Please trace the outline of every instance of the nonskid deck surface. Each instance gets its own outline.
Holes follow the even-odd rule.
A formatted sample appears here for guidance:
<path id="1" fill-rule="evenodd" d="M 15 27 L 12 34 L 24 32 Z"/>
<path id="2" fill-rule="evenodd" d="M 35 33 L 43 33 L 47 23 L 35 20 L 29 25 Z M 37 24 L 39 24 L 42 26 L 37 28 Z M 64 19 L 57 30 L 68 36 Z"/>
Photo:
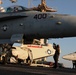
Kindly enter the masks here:
<path id="1" fill-rule="evenodd" d="M 76 69 L 64 68 L 58 68 L 56 69 L 48 67 L 33 67 L 22 65 L 14 65 L 8 64 L 10 65 L 6 64 L 8 65 L 0 65 L 0 74 L 3 75 L 26 75 L 24 74 L 29 75 L 68 75 L 66 74 L 71 75 L 76 75 Z"/>

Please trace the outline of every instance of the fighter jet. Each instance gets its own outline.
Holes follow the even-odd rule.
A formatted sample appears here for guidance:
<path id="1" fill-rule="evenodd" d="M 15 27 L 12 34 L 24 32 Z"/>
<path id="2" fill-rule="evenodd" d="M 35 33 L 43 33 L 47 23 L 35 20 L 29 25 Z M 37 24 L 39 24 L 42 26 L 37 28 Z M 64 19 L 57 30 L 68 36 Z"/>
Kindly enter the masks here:
<path id="1" fill-rule="evenodd" d="M 33 40 L 35 38 L 39 39 L 42 38 L 48 39 L 49 38 L 56 38 L 71 37 L 75 37 L 76 35 L 75 30 L 76 32 L 76 16 L 74 16 L 66 14 L 58 14 L 54 12 L 42 12 L 38 11 L 30 10 L 29 9 L 22 6 L 11 6 L 7 8 L 6 11 L 7 12 L 0 13 L 0 36 L 1 34 L 0 38 L 0 42 L 1 44 L 5 42 L 7 43 L 11 43 L 13 41 L 17 41 L 21 39 L 21 38 L 25 40 L 26 41 L 32 42 L 30 41 Z"/>
<path id="2" fill-rule="evenodd" d="M 76 52 L 74 52 L 63 56 L 62 58 L 68 60 L 72 61 L 76 61 Z"/>
<path id="3" fill-rule="evenodd" d="M 17 6 L 13 5 L 15 6 L 11 6 L 6 8 L 6 12 L 1 12 L 0 15 L 0 36 L 1 34 L 0 39 L 0 44 L 9 43 L 7 44 L 12 43 L 16 41 L 24 40 L 25 43 L 31 43 L 31 42 L 34 38 L 39 39 L 43 38 L 45 39 L 52 38 L 56 38 L 71 37 L 75 37 L 76 35 L 75 30 L 76 32 L 76 16 L 74 16 L 66 14 L 59 14 L 55 12 L 51 11 L 49 13 L 46 9 L 44 12 L 36 10 L 25 8 L 26 7 L 15 5 Z M 42 3 L 41 4 L 45 5 L 45 0 L 42 0 Z"/>

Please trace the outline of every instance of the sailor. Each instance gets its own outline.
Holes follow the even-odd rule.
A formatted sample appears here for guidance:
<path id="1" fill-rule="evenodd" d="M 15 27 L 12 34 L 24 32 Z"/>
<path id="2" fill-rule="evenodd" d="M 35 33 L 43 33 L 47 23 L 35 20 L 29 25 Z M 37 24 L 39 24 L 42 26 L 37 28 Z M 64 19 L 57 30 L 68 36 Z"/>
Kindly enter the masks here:
<path id="1" fill-rule="evenodd" d="M 55 48 L 55 53 L 53 57 L 55 62 L 54 67 L 52 68 L 57 68 L 58 67 L 58 63 L 60 52 L 60 46 L 55 44 L 54 42 L 53 45 L 54 50 Z"/>
<path id="2" fill-rule="evenodd" d="M 72 61 L 73 65 L 73 69 L 76 68 L 76 60 L 74 60 Z"/>

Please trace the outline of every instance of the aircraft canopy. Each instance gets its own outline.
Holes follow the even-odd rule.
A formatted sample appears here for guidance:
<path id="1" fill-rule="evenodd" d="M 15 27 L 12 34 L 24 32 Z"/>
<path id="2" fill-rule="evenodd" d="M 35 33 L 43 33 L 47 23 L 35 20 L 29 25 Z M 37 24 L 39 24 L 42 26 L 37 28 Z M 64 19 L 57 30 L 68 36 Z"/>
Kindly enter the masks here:
<path id="1" fill-rule="evenodd" d="M 15 6 L 11 6 L 6 8 L 6 12 L 18 12 L 25 11 L 29 11 L 29 9 L 25 7 L 17 5 L 13 5 Z"/>

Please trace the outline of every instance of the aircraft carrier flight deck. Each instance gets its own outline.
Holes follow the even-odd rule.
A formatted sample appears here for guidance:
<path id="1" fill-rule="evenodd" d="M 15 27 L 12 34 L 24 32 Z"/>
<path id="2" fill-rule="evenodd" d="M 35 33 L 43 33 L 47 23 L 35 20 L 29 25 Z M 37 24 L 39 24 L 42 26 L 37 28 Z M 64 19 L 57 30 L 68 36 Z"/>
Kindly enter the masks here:
<path id="1" fill-rule="evenodd" d="M 56 69 L 48 67 L 37 67 L 31 66 L 33 67 L 22 65 L 14 65 L 9 64 L 5 65 L 0 65 L 0 75 L 76 75 L 76 69 L 64 68 L 58 68 Z"/>

